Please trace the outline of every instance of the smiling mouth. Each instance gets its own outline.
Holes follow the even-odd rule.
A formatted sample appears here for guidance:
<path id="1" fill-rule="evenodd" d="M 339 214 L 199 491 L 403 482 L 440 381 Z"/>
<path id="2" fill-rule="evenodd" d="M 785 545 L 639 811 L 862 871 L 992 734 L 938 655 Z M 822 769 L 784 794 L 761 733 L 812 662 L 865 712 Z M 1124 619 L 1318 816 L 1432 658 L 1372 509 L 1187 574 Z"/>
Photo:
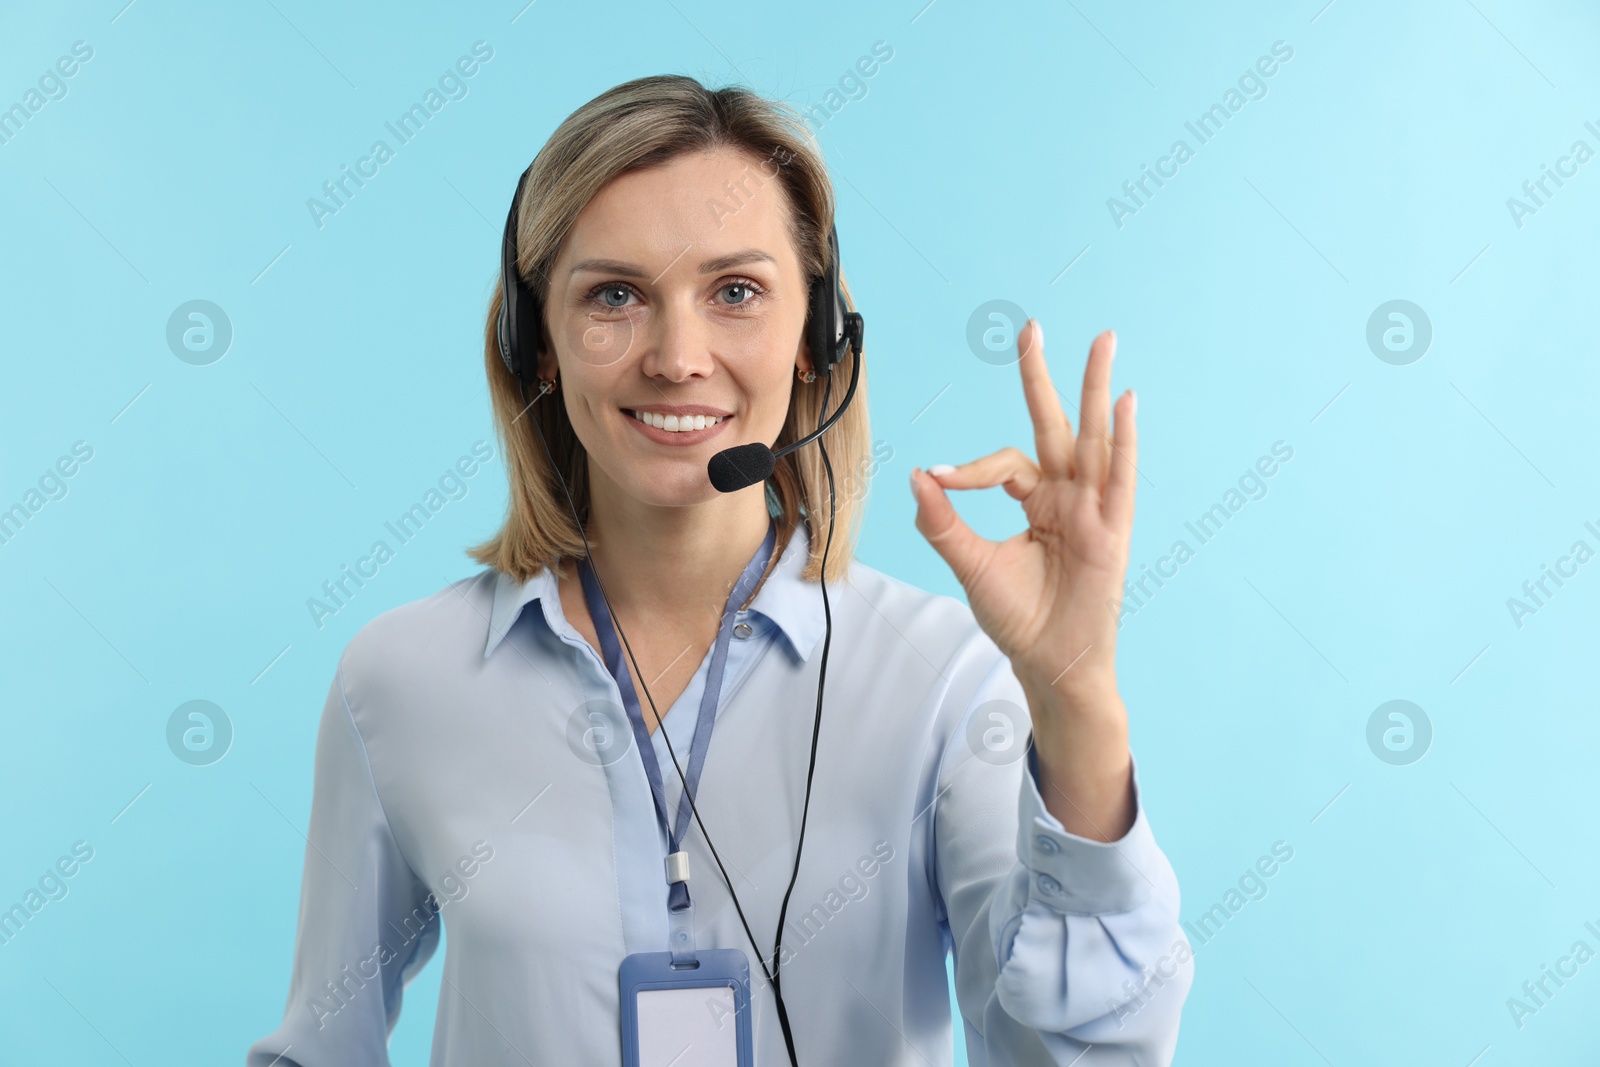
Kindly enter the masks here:
<path id="1" fill-rule="evenodd" d="M 628 416 L 657 429 L 669 432 L 691 432 L 716 426 L 730 416 L 689 415 L 662 415 L 658 413 L 637 411 L 630 409 L 622 409 Z"/>

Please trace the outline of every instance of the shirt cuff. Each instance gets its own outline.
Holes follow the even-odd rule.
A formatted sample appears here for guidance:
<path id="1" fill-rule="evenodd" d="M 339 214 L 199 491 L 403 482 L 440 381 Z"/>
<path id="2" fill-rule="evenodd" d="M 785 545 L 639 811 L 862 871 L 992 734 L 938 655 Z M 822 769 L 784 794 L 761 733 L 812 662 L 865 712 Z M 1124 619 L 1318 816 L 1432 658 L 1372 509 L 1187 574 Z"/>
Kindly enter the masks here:
<path id="1" fill-rule="evenodd" d="M 1019 857 L 1029 871 L 1029 901 L 1061 913 L 1102 914 L 1130 911 L 1145 902 L 1155 889 L 1150 875 L 1159 869 L 1160 855 L 1142 805 L 1135 762 L 1130 770 L 1136 819 L 1121 839 L 1110 842 L 1095 841 L 1066 831 L 1060 821 L 1047 809 L 1039 789 L 1036 749 L 1030 744 L 1027 753 L 1027 769 L 1020 792 L 1017 848 Z"/>

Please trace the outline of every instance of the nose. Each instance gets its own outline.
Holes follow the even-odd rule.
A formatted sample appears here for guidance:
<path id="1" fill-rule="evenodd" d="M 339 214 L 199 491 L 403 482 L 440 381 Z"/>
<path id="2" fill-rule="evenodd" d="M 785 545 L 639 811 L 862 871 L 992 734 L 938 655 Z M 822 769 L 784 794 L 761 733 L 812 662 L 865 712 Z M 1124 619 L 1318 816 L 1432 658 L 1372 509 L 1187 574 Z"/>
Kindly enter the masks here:
<path id="1" fill-rule="evenodd" d="M 658 305 L 659 309 L 647 331 L 647 348 L 641 367 L 645 374 L 676 383 L 709 375 L 715 363 L 709 349 L 709 331 L 703 319 L 688 303 L 691 297 L 680 301 L 667 300 Z"/>

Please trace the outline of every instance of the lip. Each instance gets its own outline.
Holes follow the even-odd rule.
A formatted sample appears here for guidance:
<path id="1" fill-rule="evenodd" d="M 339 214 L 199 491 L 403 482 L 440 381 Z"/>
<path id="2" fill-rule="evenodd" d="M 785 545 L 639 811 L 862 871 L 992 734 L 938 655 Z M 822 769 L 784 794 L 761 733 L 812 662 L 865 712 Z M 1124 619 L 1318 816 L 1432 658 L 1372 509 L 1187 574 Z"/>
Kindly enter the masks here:
<path id="1" fill-rule="evenodd" d="M 668 446 L 689 447 L 714 438 L 724 431 L 734 416 L 727 415 L 714 425 L 695 431 L 669 431 L 655 428 L 638 419 L 631 413 L 632 409 L 620 409 L 621 416 L 646 438 L 656 443 Z M 668 414 L 720 414 L 717 410 L 698 405 L 652 405 L 648 410 Z"/>
<path id="2" fill-rule="evenodd" d="M 623 408 L 624 411 L 641 411 L 649 413 L 683 415 L 731 416 L 731 412 L 699 404 L 651 404 L 632 409 Z"/>

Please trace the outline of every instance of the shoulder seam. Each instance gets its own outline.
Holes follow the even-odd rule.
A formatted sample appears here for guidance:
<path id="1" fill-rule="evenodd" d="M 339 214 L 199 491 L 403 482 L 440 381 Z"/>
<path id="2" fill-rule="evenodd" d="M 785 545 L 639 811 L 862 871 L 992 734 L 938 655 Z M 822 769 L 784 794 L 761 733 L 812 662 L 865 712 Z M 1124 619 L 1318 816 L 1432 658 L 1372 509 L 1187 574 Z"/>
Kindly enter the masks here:
<path id="1" fill-rule="evenodd" d="M 343 658 L 335 670 L 342 705 L 350 727 L 355 737 L 362 761 L 368 777 L 368 781 L 383 817 L 385 830 L 396 850 L 404 860 L 413 878 L 419 883 L 430 889 L 427 884 L 416 872 L 416 866 L 405 852 L 394 833 L 384 802 L 375 780 L 365 742 L 348 701 L 343 675 Z"/>

